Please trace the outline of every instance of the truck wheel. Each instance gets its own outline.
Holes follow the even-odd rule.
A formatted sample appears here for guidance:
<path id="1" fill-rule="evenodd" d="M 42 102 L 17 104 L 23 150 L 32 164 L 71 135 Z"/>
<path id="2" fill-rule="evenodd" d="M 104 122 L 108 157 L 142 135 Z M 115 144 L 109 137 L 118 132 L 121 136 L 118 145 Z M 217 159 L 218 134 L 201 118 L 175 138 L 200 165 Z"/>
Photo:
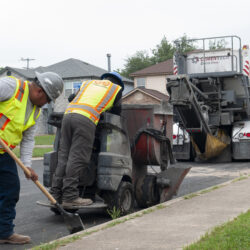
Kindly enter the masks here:
<path id="1" fill-rule="evenodd" d="M 117 191 L 116 192 L 108 191 L 103 194 L 103 198 L 108 205 L 108 208 L 112 210 L 115 207 L 120 210 L 122 216 L 130 213 L 133 211 L 134 207 L 134 196 L 133 187 L 131 183 L 122 181 L 119 186 Z"/>
<path id="2" fill-rule="evenodd" d="M 160 199 L 159 191 L 157 186 L 156 183 L 156 176 L 152 175 L 146 175 L 146 176 L 139 178 L 136 183 L 135 188 L 135 194 L 137 205 L 141 208 L 146 208 L 154 205 L 158 203 L 159 203 Z"/>

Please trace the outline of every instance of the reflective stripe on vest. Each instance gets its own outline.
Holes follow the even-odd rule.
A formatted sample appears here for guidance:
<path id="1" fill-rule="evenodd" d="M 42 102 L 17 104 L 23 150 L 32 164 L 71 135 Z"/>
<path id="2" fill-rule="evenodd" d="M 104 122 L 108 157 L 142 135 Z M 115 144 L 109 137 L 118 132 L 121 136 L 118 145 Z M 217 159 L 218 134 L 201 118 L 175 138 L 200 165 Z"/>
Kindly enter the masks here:
<path id="1" fill-rule="evenodd" d="M 24 91 L 26 86 L 25 82 L 23 82 L 20 80 L 18 80 L 19 87 L 15 97 L 17 99 L 21 102 L 23 97 Z"/>
<path id="2" fill-rule="evenodd" d="M 16 146 L 12 145 L 8 145 L 8 143 L 4 140 L 2 138 L 2 140 L 7 146 L 13 150 Z M 4 146 L 0 145 L 0 150 L 4 151 L 5 152 L 7 151 L 2 147 Z"/>
<path id="3" fill-rule="evenodd" d="M 119 87 L 115 85 L 112 85 L 110 89 L 109 87 L 109 91 L 107 91 L 105 96 L 102 99 L 97 105 L 96 108 L 99 113 L 101 113 L 101 112 L 107 105 L 109 101 L 110 100 L 111 100 L 114 95 L 116 92 L 116 91 Z"/>
<path id="4" fill-rule="evenodd" d="M 85 112 L 89 114 L 91 116 L 89 117 L 96 125 L 100 118 L 100 115 L 105 109 L 112 99 L 118 92 L 121 87 L 110 82 L 110 85 L 106 91 L 105 95 L 102 98 L 96 106 L 94 107 L 86 103 L 81 103 L 79 102 L 87 88 L 89 87 L 94 80 L 89 80 L 91 81 L 86 81 L 82 87 L 81 88 L 77 96 L 68 106 L 65 113 L 71 113 L 73 110 L 77 110 Z"/>
<path id="5" fill-rule="evenodd" d="M 4 129 L 10 120 L 10 119 L 5 116 L 5 115 L 1 113 L 0 116 L 0 129 L 3 130 L 4 130 Z"/>
<path id="6" fill-rule="evenodd" d="M 100 115 L 94 108 L 90 106 L 85 104 L 86 105 L 79 105 L 75 104 L 73 105 L 69 105 L 66 112 L 69 113 L 74 109 L 78 109 L 86 112 L 89 114 L 90 114 L 90 118 L 94 123 L 99 120 Z"/>

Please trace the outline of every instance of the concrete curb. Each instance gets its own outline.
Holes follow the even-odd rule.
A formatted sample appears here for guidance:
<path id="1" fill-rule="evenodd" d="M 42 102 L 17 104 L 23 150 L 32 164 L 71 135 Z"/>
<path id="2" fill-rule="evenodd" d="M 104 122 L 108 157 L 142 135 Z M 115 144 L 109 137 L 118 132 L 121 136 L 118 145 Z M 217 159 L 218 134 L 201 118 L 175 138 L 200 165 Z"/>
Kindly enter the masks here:
<path id="1" fill-rule="evenodd" d="M 72 239 L 72 242 L 91 234 L 95 233 L 101 230 L 105 230 L 106 229 L 120 224 L 133 219 L 144 216 L 146 214 L 152 213 L 160 209 L 168 207 L 179 202 L 187 199 L 191 199 L 196 196 L 203 195 L 218 189 L 229 185 L 237 181 L 241 181 L 241 178 L 246 179 L 250 177 L 249 173 L 247 174 L 242 176 L 226 182 L 216 185 L 210 187 L 205 189 L 200 190 L 196 192 L 191 193 L 182 197 L 176 198 L 157 205 L 139 211 L 108 222 L 98 225 L 77 233 L 66 236 L 50 242 L 42 244 L 40 246 L 48 244 L 48 245 L 58 243 L 61 241 L 66 241 Z"/>

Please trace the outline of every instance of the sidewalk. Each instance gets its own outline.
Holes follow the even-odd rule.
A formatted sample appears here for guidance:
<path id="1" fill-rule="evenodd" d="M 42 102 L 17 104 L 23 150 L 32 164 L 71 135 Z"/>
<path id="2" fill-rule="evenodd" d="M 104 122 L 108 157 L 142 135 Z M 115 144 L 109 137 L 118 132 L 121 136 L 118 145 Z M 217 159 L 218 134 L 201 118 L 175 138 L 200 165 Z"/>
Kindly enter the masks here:
<path id="1" fill-rule="evenodd" d="M 246 179 L 237 181 L 231 181 L 217 186 L 221 187 L 207 192 L 197 192 L 197 195 L 189 199 L 179 198 L 167 202 L 148 210 L 144 210 L 118 219 L 60 239 L 54 242 L 70 239 L 73 236 L 79 237 L 79 239 L 58 248 L 62 250 L 70 249 L 101 250 L 122 250 L 139 249 L 143 250 L 160 249 L 182 249 L 182 247 L 196 241 L 203 235 L 212 228 L 230 220 L 242 213 L 250 209 L 250 176 Z"/>

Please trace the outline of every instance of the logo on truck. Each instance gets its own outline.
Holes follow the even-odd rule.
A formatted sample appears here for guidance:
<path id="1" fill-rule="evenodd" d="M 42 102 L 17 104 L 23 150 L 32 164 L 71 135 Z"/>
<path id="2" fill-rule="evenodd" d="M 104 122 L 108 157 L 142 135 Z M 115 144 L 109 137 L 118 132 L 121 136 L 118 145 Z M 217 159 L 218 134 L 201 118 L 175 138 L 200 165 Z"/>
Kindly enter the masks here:
<path id="1" fill-rule="evenodd" d="M 223 60 L 228 60 L 229 58 L 229 56 L 216 56 L 200 57 L 196 57 L 198 56 L 191 58 L 191 62 L 194 64 L 199 63 L 199 61 L 201 65 L 206 64 L 217 64 L 221 62 Z"/>

